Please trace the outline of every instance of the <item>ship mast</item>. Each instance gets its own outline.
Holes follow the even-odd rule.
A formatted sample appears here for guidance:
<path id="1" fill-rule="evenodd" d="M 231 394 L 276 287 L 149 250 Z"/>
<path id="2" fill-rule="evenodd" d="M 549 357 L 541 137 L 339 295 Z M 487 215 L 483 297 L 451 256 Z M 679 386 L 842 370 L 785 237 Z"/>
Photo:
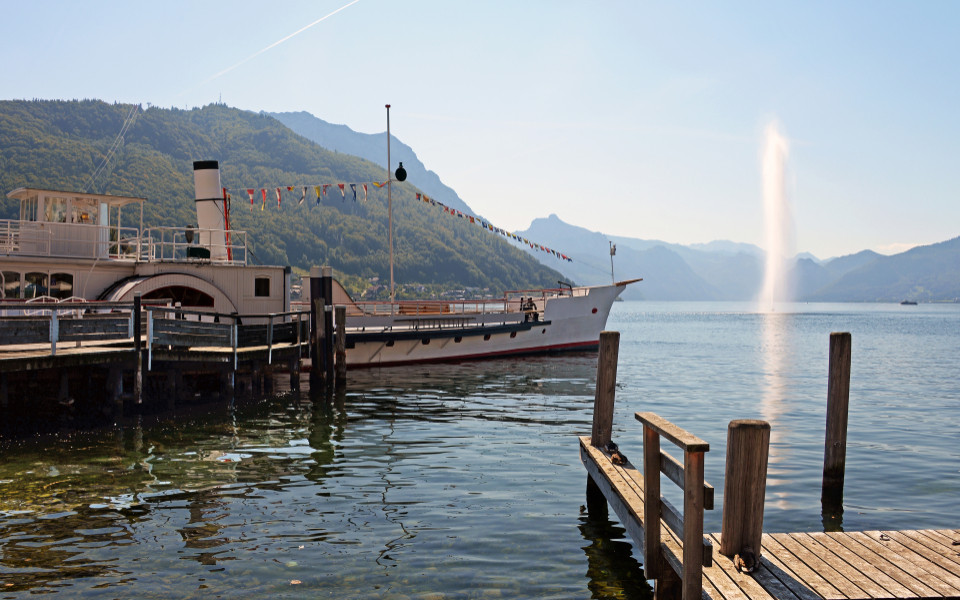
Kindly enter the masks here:
<path id="1" fill-rule="evenodd" d="M 388 177 L 387 181 L 388 189 L 388 233 L 389 255 L 391 315 L 393 312 L 393 304 L 395 300 L 394 281 L 394 262 L 393 239 L 392 197 L 392 182 L 390 148 L 390 113 L 389 115 L 390 104 L 386 104 L 387 118 L 387 173 Z"/>

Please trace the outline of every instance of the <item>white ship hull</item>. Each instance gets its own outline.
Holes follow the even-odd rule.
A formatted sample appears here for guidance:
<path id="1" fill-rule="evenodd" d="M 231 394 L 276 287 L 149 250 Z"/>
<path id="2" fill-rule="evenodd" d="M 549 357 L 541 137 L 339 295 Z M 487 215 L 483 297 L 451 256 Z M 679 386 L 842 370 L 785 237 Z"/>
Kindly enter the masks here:
<path id="1" fill-rule="evenodd" d="M 561 290 L 540 290 L 525 297 L 528 308 L 524 309 L 519 293 L 492 304 L 476 302 L 432 303 L 399 303 L 393 306 L 393 314 L 377 315 L 359 305 L 351 305 L 346 322 L 346 365 L 353 368 L 450 361 L 517 355 L 596 349 L 613 302 L 631 281 L 604 286 L 566 288 Z"/>

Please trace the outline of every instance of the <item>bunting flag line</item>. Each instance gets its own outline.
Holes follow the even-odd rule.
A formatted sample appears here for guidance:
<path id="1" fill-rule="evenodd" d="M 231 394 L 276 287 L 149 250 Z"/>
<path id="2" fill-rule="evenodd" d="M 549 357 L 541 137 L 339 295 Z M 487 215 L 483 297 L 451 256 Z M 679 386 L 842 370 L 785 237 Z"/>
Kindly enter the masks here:
<path id="1" fill-rule="evenodd" d="M 415 192 L 416 199 L 432 206 L 440 206 L 445 214 L 468 220 L 471 225 L 476 225 L 487 231 L 493 232 L 519 244 L 525 244 L 529 249 L 550 254 L 559 259 L 573 263 L 572 258 L 563 253 L 498 227 L 475 216 L 464 213 L 432 198 L 421 192 Z M 338 183 L 307 186 L 300 186 L 301 192 L 297 206 L 304 204 L 309 187 L 312 187 L 316 197 L 316 203 L 319 207 L 322 198 L 326 198 L 328 188 L 334 186 L 338 187 L 345 202 L 346 196 L 346 186 L 349 185 L 353 195 L 354 202 L 358 201 L 358 186 L 362 188 L 364 204 L 368 199 L 368 183 L 372 183 L 377 188 L 382 188 L 388 185 L 389 180 L 382 182 Z M 297 186 L 281 186 L 275 188 L 278 209 L 281 208 L 283 187 L 292 195 Z M 262 202 L 260 207 L 261 211 L 266 210 L 267 188 L 260 188 Z M 256 188 L 246 188 L 245 190 L 253 207 Z M 228 203 L 231 197 L 228 188 L 223 188 L 223 192 Z"/>

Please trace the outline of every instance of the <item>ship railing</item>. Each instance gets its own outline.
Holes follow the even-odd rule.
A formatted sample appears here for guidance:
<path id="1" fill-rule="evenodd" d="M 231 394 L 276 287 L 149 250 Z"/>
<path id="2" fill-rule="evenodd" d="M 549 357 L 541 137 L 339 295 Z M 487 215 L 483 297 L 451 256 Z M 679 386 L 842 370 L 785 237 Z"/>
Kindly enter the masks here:
<path id="1" fill-rule="evenodd" d="M 141 260 L 150 262 L 157 261 L 202 261 L 207 260 L 216 262 L 243 265 L 247 264 L 248 248 L 247 235 L 245 231 L 175 227 L 155 227 L 144 230 Z"/>
<path id="2" fill-rule="evenodd" d="M 436 324 L 436 328 L 448 328 L 479 324 L 489 325 L 513 323 L 524 320 L 537 320 L 544 309 L 543 301 L 549 294 L 536 297 L 531 293 L 527 293 L 521 302 L 521 296 L 493 299 L 426 300 L 378 301 L 352 301 L 345 305 L 348 327 L 375 327 L 382 326 L 386 329 L 422 328 L 427 321 Z M 291 307 L 310 308 L 310 302 L 304 300 L 291 302 Z M 364 318 L 363 324 L 357 323 L 356 318 Z M 532 297 L 535 307 L 528 304 Z"/>
<path id="3" fill-rule="evenodd" d="M 0 220 L 0 253 L 10 255 L 61 257 L 101 259 L 135 259 L 138 255 L 141 239 L 139 229 L 134 227 L 103 226 L 84 223 L 64 223 L 10 220 Z"/>
<path id="4" fill-rule="evenodd" d="M 369 316 L 407 316 L 412 317 L 450 315 L 487 315 L 502 314 L 508 312 L 519 312 L 519 304 L 501 299 L 439 300 L 405 300 L 392 302 L 388 301 L 358 301 L 354 303 L 362 315 Z"/>

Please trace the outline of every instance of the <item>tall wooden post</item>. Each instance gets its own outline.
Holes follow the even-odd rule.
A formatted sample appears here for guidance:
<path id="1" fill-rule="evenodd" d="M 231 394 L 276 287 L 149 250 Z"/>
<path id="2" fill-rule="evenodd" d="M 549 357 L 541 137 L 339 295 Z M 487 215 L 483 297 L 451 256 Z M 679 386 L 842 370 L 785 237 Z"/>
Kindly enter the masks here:
<path id="1" fill-rule="evenodd" d="M 335 349 L 336 383 L 341 384 L 345 382 L 346 376 L 346 306 L 340 305 L 335 307 Z"/>
<path id="2" fill-rule="evenodd" d="M 720 553 L 732 557 L 749 547 L 756 557 L 760 556 L 770 431 L 769 423 L 758 420 L 734 420 L 729 423 L 727 445 Z"/>
<path id="3" fill-rule="evenodd" d="M 143 357 L 141 335 L 141 308 L 142 302 L 141 295 L 138 291 L 134 296 L 133 313 L 132 317 L 133 321 L 133 334 L 135 354 L 135 360 L 134 401 L 138 404 L 142 404 L 143 376 Z"/>
<path id="4" fill-rule="evenodd" d="M 845 471 L 845 463 L 849 399 L 852 339 L 850 333 L 842 332 L 830 333 L 829 371 L 824 460 L 821 501 L 825 511 L 837 510 L 842 506 Z"/>
<path id="5" fill-rule="evenodd" d="M 325 335 L 323 339 L 323 354 L 324 378 L 329 384 L 334 381 L 333 325 L 332 268 L 325 265 L 322 269 L 321 283 L 322 282 L 324 329 Z"/>
<path id="6" fill-rule="evenodd" d="M 312 266 L 310 270 L 309 282 L 310 288 L 310 350 L 311 360 L 310 383 L 312 388 L 317 388 L 322 377 L 321 348 L 319 333 L 322 326 L 322 303 L 320 299 L 322 295 L 322 290 L 320 278 L 321 274 L 320 266 Z"/>
<path id="7" fill-rule="evenodd" d="M 600 335 L 596 385 L 591 442 L 593 446 L 602 448 L 608 445 L 611 440 L 619 344 L 620 333 L 613 331 L 602 331 Z"/>

